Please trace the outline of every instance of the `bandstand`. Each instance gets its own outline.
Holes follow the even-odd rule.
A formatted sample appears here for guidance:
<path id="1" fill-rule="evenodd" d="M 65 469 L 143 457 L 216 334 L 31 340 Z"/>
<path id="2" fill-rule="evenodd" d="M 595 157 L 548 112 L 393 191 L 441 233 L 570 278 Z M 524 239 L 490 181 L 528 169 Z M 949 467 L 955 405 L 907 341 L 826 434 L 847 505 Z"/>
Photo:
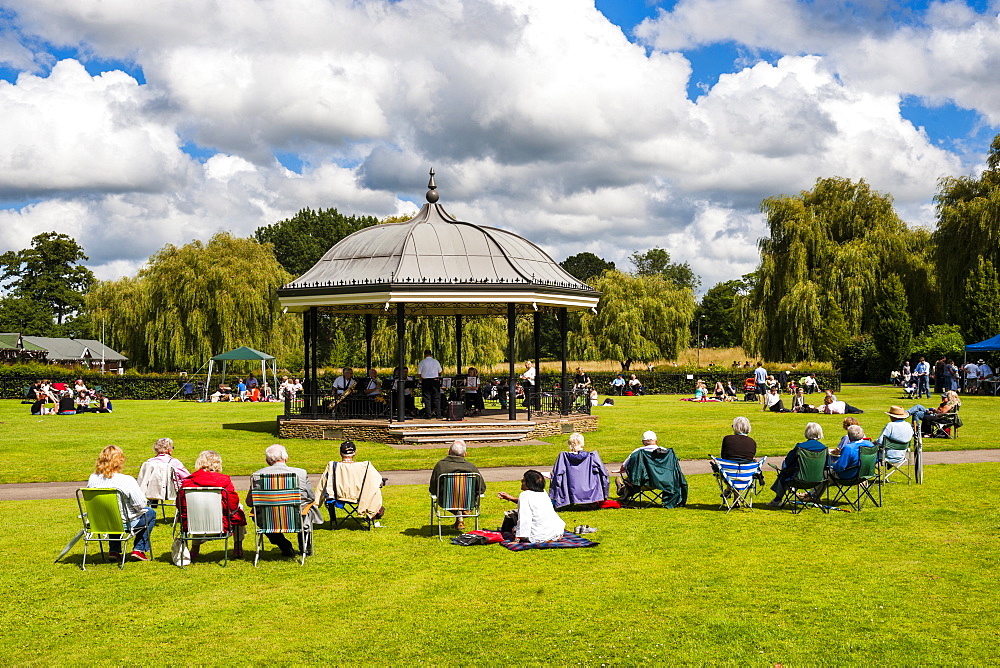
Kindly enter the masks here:
<path id="1" fill-rule="evenodd" d="M 587 396 L 572 390 L 567 368 L 567 325 L 569 312 L 596 308 L 600 294 L 565 271 L 535 244 L 511 232 L 458 220 L 441 206 L 432 168 L 425 205 L 407 222 L 376 225 L 355 232 L 334 245 L 310 270 L 278 291 L 279 303 L 289 312 L 302 313 L 304 328 L 304 392 L 293 400 L 286 400 L 284 415 L 278 417 L 280 436 L 335 439 L 346 438 L 389 443 L 404 447 L 428 447 L 456 438 L 486 442 L 516 442 L 567 431 L 594 431 L 597 423 Z M 538 385 L 521 407 L 514 400 L 506 401 L 506 410 L 489 410 L 479 417 L 440 423 L 406 417 L 404 381 L 385 386 L 391 396 L 379 402 L 337 401 L 321 385 L 316 371 L 320 312 L 342 316 L 363 315 L 366 343 L 366 367 L 372 367 L 372 339 L 375 317 L 395 319 L 397 367 L 403 368 L 423 351 L 405 351 L 407 318 L 420 315 L 455 318 L 455 360 L 440 360 L 445 369 L 456 367 L 455 382 L 461 382 L 463 317 L 506 316 L 507 328 L 508 389 L 516 387 L 515 330 L 518 317 L 533 317 L 534 363 L 538 370 L 542 314 L 553 314 L 558 318 L 562 366 L 560 385 L 547 388 Z"/>

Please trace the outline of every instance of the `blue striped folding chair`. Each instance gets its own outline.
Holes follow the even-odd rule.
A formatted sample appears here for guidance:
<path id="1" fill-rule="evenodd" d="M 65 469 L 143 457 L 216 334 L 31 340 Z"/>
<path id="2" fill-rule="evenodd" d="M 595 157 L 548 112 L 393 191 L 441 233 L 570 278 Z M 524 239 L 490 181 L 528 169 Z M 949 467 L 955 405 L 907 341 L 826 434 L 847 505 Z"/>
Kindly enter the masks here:
<path id="1" fill-rule="evenodd" d="M 295 533 L 300 537 L 300 545 L 307 547 L 302 550 L 301 564 L 303 565 L 312 540 L 311 531 L 305 525 L 301 508 L 301 495 L 297 474 L 264 474 L 259 476 L 254 476 L 251 483 L 254 521 L 256 526 L 256 539 L 254 564 L 256 568 L 263 546 L 265 534 L 274 533 Z"/>
<path id="2" fill-rule="evenodd" d="M 719 508 L 726 508 L 727 513 L 735 508 L 744 508 L 752 510 L 755 493 L 755 478 L 762 474 L 763 467 L 766 461 L 766 456 L 757 462 L 741 463 L 712 457 L 714 474 L 719 487 L 722 503 Z"/>
<path id="3" fill-rule="evenodd" d="M 475 518 L 475 528 L 479 530 L 480 503 L 483 495 L 479 493 L 480 485 L 480 474 L 473 472 L 441 474 L 438 479 L 438 495 L 431 495 L 431 521 L 433 526 L 436 518 L 438 528 L 439 540 L 443 540 L 442 535 L 442 520 L 454 520 L 460 517 L 464 519 L 470 517 Z"/>

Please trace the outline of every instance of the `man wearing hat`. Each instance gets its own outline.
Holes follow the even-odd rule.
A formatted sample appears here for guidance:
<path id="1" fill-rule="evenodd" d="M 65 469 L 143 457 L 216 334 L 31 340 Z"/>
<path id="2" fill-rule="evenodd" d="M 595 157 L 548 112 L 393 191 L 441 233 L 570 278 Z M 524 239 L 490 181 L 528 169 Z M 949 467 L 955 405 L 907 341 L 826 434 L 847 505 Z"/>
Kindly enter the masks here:
<path id="1" fill-rule="evenodd" d="M 655 432 L 648 430 L 643 433 L 642 438 L 642 446 L 633 450 L 627 458 L 623 462 L 619 470 L 620 475 L 626 473 L 627 464 L 633 453 L 641 450 L 654 451 L 660 449 L 658 445 L 657 436 Z"/>
<path id="2" fill-rule="evenodd" d="M 886 450 L 886 458 L 890 463 L 898 464 L 906 460 L 905 450 L 914 435 L 913 429 L 908 421 L 909 415 L 907 411 L 900 406 L 893 405 L 886 413 L 890 418 L 890 422 L 885 427 L 875 443 L 884 446 Z"/>

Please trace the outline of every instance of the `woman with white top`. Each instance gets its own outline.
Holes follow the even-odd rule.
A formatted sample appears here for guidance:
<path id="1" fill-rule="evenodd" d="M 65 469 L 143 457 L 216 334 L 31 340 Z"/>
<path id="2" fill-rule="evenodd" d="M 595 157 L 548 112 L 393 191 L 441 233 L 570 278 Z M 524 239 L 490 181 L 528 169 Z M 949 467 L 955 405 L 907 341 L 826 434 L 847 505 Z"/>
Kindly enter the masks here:
<path id="1" fill-rule="evenodd" d="M 478 370 L 474 367 L 469 367 L 465 383 L 464 395 L 466 415 L 477 415 L 481 413 L 484 408 L 484 404 L 482 396 L 479 389 L 479 381 Z"/>
<path id="2" fill-rule="evenodd" d="M 518 504 L 517 511 L 508 511 L 500 532 L 513 532 L 516 540 L 520 542 L 546 542 L 561 539 L 565 531 L 565 523 L 556 513 L 551 500 L 545 492 L 545 480 L 543 474 L 536 470 L 529 470 L 524 474 L 521 485 L 522 492 L 517 498 L 505 492 L 498 493 L 498 497 Z"/>
<path id="3" fill-rule="evenodd" d="M 96 462 L 95 471 L 88 480 L 87 487 L 96 488 L 114 488 L 123 491 L 127 500 L 125 506 L 120 508 L 123 521 L 136 531 L 132 557 L 141 561 L 150 561 L 147 553 L 151 552 L 150 536 L 156 517 L 155 511 L 147 507 L 147 500 L 141 491 L 135 478 L 122 473 L 125 457 L 120 447 L 108 444 L 101 452 Z M 111 541 L 109 545 L 109 558 L 114 561 L 121 559 L 121 542 Z"/>

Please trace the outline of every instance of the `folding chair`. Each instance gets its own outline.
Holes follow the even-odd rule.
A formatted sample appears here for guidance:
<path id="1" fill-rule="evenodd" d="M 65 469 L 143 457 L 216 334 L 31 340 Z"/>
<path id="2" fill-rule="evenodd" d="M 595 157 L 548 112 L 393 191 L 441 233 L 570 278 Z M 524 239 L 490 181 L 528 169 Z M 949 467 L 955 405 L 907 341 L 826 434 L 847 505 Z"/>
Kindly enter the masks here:
<path id="1" fill-rule="evenodd" d="M 829 455 L 826 449 L 815 451 L 796 446 L 795 452 L 798 462 L 798 470 L 796 477 L 784 483 L 784 493 L 782 498 L 781 505 L 790 504 L 793 514 L 799 513 L 810 504 L 797 499 L 797 492 L 801 490 L 810 490 L 818 487 L 822 487 L 826 484 L 828 474 L 827 463 Z M 814 504 L 820 507 L 823 513 L 828 513 L 829 509 L 820 504 Z"/>
<path id="2" fill-rule="evenodd" d="M 122 517 L 128 515 L 129 500 L 123 491 L 113 488 L 79 488 L 76 493 L 80 515 L 83 524 L 82 535 L 84 542 L 84 552 L 81 567 L 85 571 L 89 542 L 97 542 L 104 558 L 104 543 L 120 543 L 121 560 L 119 570 L 123 568 L 128 551 L 125 547 L 129 539 L 134 541 L 136 533 Z"/>
<path id="3" fill-rule="evenodd" d="M 955 406 L 951 412 L 940 414 L 929 414 L 925 416 L 919 427 L 922 433 L 931 438 L 942 438 L 957 439 L 958 430 L 963 424 L 958 414 L 959 406 Z"/>
<path id="4" fill-rule="evenodd" d="M 256 536 L 254 566 L 257 566 L 266 534 L 270 533 L 297 534 L 302 553 L 300 565 L 304 565 L 306 556 L 312 549 L 312 531 L 305 524 L 301 507 L 301 494 L 297 475 L 293 473 L 287 474 L 264 474 L 253 477 L 251 485 Z"/>
<path id="5" fill-rule="evenodd" d="M 914 440 L 902 443 L 885 438 L 878 455 L 879 463 L 879 480 L 881 484 L 896 483 L 901 481 L 895 480 L 889 480 L 891 476 L 897 473 L 905 477 L 908 485 L 912 480 L 911 472 L 913 444 Z M 902 453 L 902 460 L 895 462 L 890 462 L 887 456 L 889 452 Z M 914 439 L 919 438 L 920 429 L 915 432 Z"/>
<path id="6" fill-rule="evenodd" d="M 827 504 L 832 505 L 844 500 L 853 510 L 860 511 L 863 506 L 864 499 L 868 498 L 877 508 L 882 506 L 882 487 L 880 478 L 878 474 L 878 454 L 879 446 L 874 444 L 859 447 L 860 468 L 857 477 L 849 479 L 841 479 L 832 474 L 828 480 L 827 495 Z M 871 493 L 875 487 L 878 492 L 878 501 Z M 832 501 L 829 494 L 831 488 L 836 490 Z M 852 489 L 854 494 L 852 499 L 851 493 Z"/>
<path id="7" fill-rule="evenodd" d="M 669 448 L 658 448 L 652 451 L 641 449 L 633 452 L 628 459 L 625 474 L 616 480 L 620 502 L 624 505 L 637 505 L 641 503 L 649 503 L 668 508 L 685 505 L 687 500 L 688 486 L 673 449 Z"/>
<path id="8" fill-rule="evenodd" d="M 474 472 L 442 473 L 438 479 L 438 493 L 431 496 L 430 512 L 432 526 L 437 519 L 439 539 L 443 541 L 442 532 L 442 520 L 474 518 L 476 530 L 479 530 L 479 520 L 482 495 L 479 491 L 480 487 L 480 474 Z"/>
<path id="9" fill-rule="evenodd" d="M 174 508 L 176 517 L 176 497 L 180 484 L 175 470 L 170 464 L 169 460 L 154 459 L 146 460 L 141 467 L 136 481 L 146 497 L 151 508 L 159 509 L 162 517 L 166 520 L 166 511 L 167 507 Z"/>
<path id="10" fill-rule="evenodd" d="M 381 494 L 378 490 L 382 480 L 377 471 L 369 461 L 362 462 L 330 462 L 320 482 L 321 489 L 317 494 L 317 498 L 325 498 L 325 504 L 330 515 L 332 529 L 340 528 L 349 521 L 353 521 L 364 530 L 370 530 L 376 520 L 375 516 L 369 516 L 359 510 L 363 496 L 369 495 L 375 498 L 367 498 L 366 503 L 381 506 Z M 347 484 L 348 472 L 354 470 L 363 471 L 360 484 Z M 342 513 L 338 519 L 338 510 Z M 374 490 L 368 487 L 374 485 Z"/>
<path id="11" fill-rule="evenodd" d="M 733 508 L 744 508 L 752 510 L 756 488 L 755 481 L 758 475 L 762 474 L 763 467 L 766 462 L 766 456 L 757 462 L 742 463 L 711 457 L 714 467 L 714 476 L 718 484 L 722 501 L 720 508 L 726 508 L 728 514 Z"/>
<path id="12" fill-rule="evenodd" d="M 224 540 L 224 566 L 228 565 L 228 544 L 233 530 L 226 530 L 224 521 L 226 494 L 226 489 L 219 487 L 190 487 L 179 489 L 177 502 L 183 507 L 186 517 L 181 520 L 179 514 L 175 518 L 174 527 L 175 535 L 183 541 L 190 552 L 190 541 Z M 232 513 L 230 513 L 230 527 L 232 527 Z"/>

